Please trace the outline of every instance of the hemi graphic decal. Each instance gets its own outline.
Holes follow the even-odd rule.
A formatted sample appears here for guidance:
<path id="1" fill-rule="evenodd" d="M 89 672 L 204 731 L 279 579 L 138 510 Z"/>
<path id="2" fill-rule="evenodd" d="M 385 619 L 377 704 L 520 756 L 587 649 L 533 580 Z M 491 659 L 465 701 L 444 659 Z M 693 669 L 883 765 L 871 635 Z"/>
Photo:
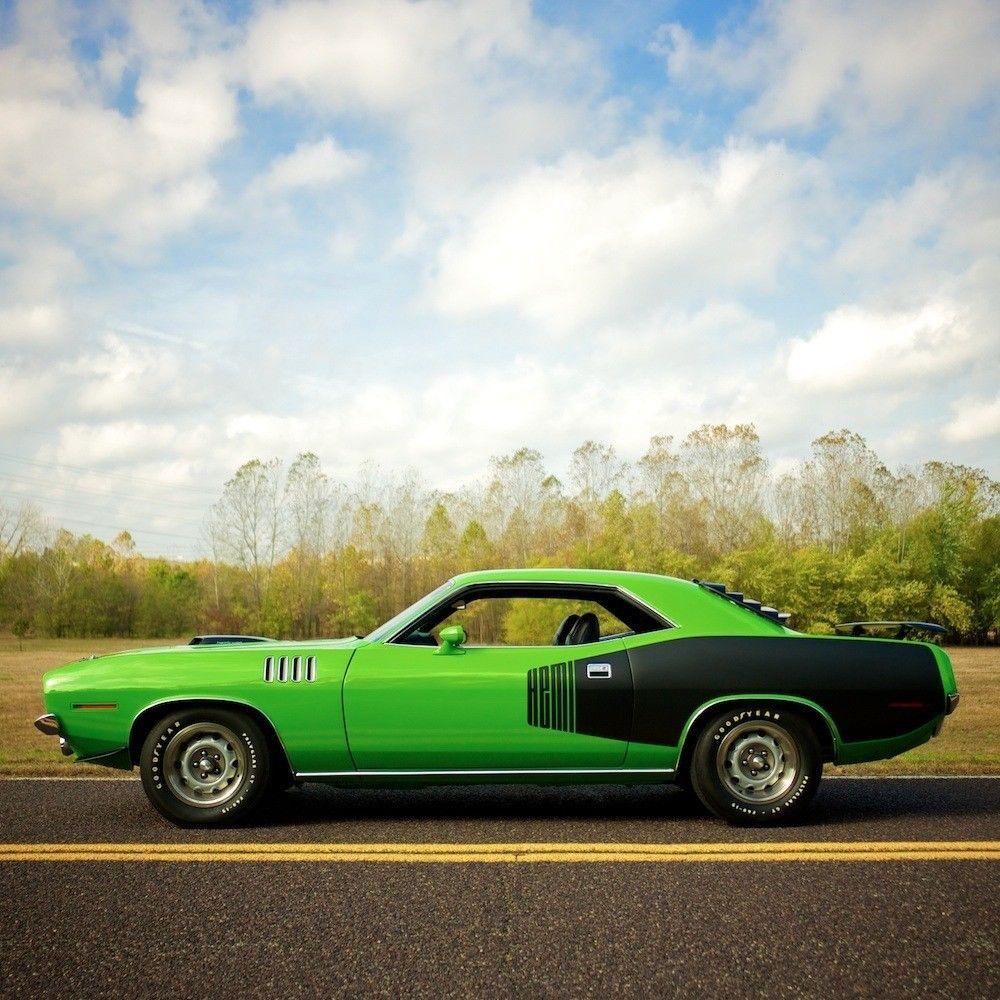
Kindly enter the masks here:
<path id="1" fill-rule="evenodd" d="M 558 731 L 625 741 L 629 741 L 632 721 L 632 678 L 627 654 L 622 650 L 604 650 L 597 664 L 592 657 L 536 667 L 527 672 L 527 721 L 530 726 Z M 588 665 L 604 668 L 588 676 Z"/>
<path id="2" fill-rule="evenodd" d="M 527 716 L 529 725 L 569 732 L 576 732 L 576 688 L 573 664 L 564 662 L 530 669 L 527 676 Z"/>

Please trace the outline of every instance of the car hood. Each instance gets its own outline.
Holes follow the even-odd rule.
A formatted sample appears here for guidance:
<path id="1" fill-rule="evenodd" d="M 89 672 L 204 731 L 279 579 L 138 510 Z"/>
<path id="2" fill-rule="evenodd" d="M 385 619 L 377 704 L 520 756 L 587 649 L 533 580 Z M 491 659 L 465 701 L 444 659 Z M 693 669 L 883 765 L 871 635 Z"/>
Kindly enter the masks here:
<path id="1" fill-rule="evenodd" d="M 181 644 L 132 648 L 104 654 L 95 654 L 74 662 L 81 662 L 147 656 L 161 654 L 186 654 L 211 655 L 237 651 L 247 652 L 277 650 L 294 652 L 298 650 L 315 649 L 354 649 L 366 643 L 364 638 L 353 636 L 344 638 L 307 640 L 268 640 L 263 642 L 241 643 L 222 643 L 191 645 L 187 643 Z"/>
<path id="2" fill-rule="evenodd" d="M 366 644 L 366 640 L 354 637 L 339 639 L 284 642 L 279 641 L 202 645 L 179 645 L 130 649 L 98 656 L 86 657 L 46 672 L 43 677 L 43 692 L 47 695 L 58 688 L 96 687 L 108 686 L 120 689 L 155 676 L 168 684 L 181 675 L 190 677 L 196 674 L 207 681 L 219 679 L 229 672 L 241 677 L 248 677 L 244 664 L 257 664 L 261 658 L 270 655 L 290 656 L 329 653 L 339 653 L 345 664 L 357 647 Z"/>

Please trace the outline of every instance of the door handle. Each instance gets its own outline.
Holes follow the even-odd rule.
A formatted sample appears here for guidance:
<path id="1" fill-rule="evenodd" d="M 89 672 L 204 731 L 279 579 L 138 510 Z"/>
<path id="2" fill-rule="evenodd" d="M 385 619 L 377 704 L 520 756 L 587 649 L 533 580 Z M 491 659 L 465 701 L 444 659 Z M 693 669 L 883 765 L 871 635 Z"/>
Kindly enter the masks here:
<path id="1" fill-rule="evenodd" d="M 587 677 L 590 679 L 610 679 L 612 675 L 612 668 L 610 663 L 589 663 L 587 666 Z"/>

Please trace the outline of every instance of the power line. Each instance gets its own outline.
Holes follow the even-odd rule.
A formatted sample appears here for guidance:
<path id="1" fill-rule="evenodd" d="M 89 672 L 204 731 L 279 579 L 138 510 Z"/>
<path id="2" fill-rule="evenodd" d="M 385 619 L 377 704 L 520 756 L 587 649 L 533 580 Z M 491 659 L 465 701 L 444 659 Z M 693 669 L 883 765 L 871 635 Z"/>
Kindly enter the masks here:
<path id="1" fill-rule="evenodd" d="M 58 520 L 71 522 L 108 531 L 127 531 L 131 534 L 131 530 L 118 525 L 111 525 L 104 523 L 99 523 L 71 517 L 64 517 L 60 516 Z M 153 529 L 135 529 L 135 534 L 148 534 L 193 542 L 200 544 L 203 540 L 199 538 L 167 532 L 157 531 Z"/>
<path id="2" fill-rule="evenodd" d="M 0 472 L 0 476 L 8 482 L 18 484 L 26 484 L 33 487 L 40 486 L 52 487 L 95 496 L 121 500 L 132 501 L 146 505 L 150 504 L 175 509 L 206 513 L 210 505 L 187 504 L 131 494 L 126 494 L 115 491 L 105 491 L 78 486 L 72 483 L 63 486 L 54 484 L 50 481 L 21 476 L 13 476 L 5 472 Z M 50 499 L 58 501 L 65 498 L 51 495 Z"/>
<path id="3" fill-rule="evenodd" d="M 68 464 L 43 462 L 0 453 L 0 459 L 43 468 L 50 468 L 60 470 L 69 470 L 89 475 L 99 475 L 105 478 L 119 479 L 128 482 L 143 483 L 163 489 L 168 488 L 208 496 L 216 496 L 215 492 L 194 487 L 167 483 L 119 473 L 105 472 L 99 472 L 95 470 Z"/>
<path id="4" fill-rule="evenodd" d="M 47 505 L 68 506 L 73 509 L 82 508 L 108 514 L 114 516 L 109 511 L 107 506 L 96 505 L 78 501 L 72 498 L 52 498 L 40 497 L 26 493 L 9 493 L 7 499 L 27 499 L 39 501 Z M 185 520 L 176 520 L 178 524 L 197 528 L 201 526 L 201 522 Z M 155 517 L 167 517 L 170 515 L 152 512 Z"/>

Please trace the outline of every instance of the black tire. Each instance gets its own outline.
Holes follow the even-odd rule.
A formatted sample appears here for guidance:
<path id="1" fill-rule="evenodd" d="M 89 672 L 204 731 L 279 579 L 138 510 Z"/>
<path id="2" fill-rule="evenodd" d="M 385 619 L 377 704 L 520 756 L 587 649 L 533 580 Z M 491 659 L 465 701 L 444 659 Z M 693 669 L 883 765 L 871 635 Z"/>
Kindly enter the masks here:
<path id="1" fill-rule="evenodd" d="M 198 826 L 236 823 L 246 818 L 261 802 L 268 788 L 271 762 L 266 736 L 254 720 L 243 713 L 221 708 L 198 707 L 177 711 L 158 721 L 145 739 L 140 757 L 140 773 L 144 789 L 152 805 L 162 816 L 178 826 Z"/>
<path id="2" fill-rule="evenodd" d="M 698 736 L 690 766 L 691 784 L 699 799 L 711 812 L 734 825 L 751 826 L 779 825 L 792 822 L 799 818 L 815 794 L 822 775 L 822 759 L 817 739 L 810 725 L 793 711 L 771 705 L 748 703 L 720 713 L 712 718 Z"/>

